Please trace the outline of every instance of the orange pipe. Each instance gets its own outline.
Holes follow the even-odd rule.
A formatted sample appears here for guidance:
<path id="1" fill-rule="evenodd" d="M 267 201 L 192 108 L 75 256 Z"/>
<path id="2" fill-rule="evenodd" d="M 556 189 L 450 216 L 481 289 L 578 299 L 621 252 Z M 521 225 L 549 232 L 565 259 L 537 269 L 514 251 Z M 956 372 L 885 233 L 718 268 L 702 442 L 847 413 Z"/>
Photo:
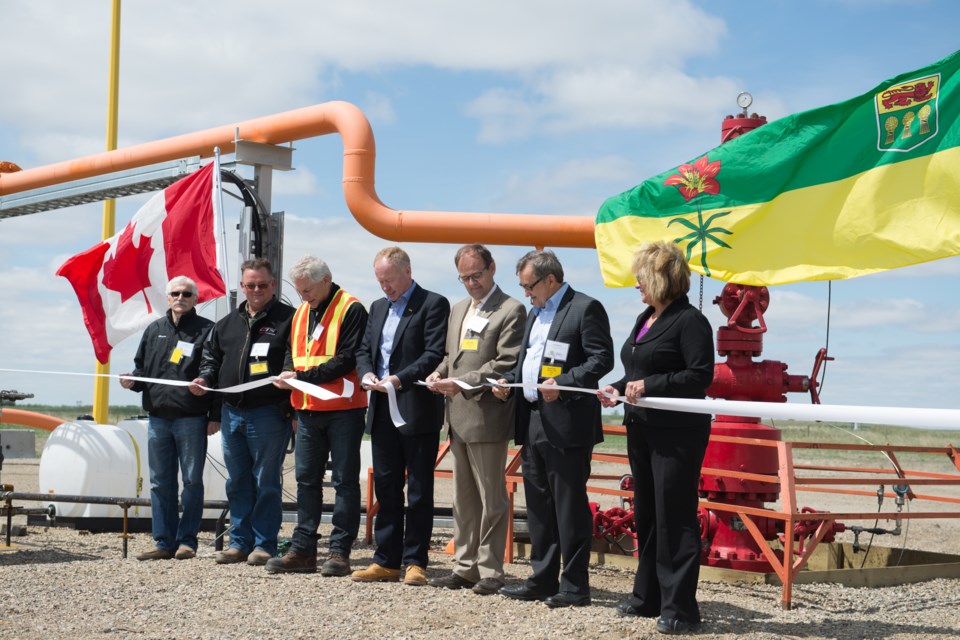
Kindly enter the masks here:
<path id="1" fill-rule="evenodd" d="M 7 408 L 3 408 L 0 412 L 0 422 L 7 424 L 13 424 L 52 431 L 61 424 L 65 423 L 63 419 L 36 412 Z"/>
<path id="2" fill-rule="evenodd" d="M 268 144 L 278 144 L 339 132 L 344 145 L 343 187 L 346 204 L 357 221 L 371 233 L 391 241 L 456 243 L 477 242 L 492 244 L 591 248 L 595 246 L 593 216 L 583 216 L 395 210 L 383 205 L 375 190 L 375 141 L 369 121 L 356 106 L 346 102 L 335 101 L 97 154 L 13 173 L 0 174 L 0 196 L 191 156 L 212 157 L 214 147 L 220 147 L 222 153 L 234 153 L 236 138 Z"/>

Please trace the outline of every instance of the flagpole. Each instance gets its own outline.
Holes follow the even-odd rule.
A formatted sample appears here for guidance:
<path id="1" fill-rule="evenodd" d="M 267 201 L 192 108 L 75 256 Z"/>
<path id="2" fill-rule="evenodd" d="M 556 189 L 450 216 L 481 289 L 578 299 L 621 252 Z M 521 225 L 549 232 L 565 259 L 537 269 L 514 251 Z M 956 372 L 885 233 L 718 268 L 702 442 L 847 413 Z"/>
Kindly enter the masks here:
<path id="1" fill-rule="evenodd" d="M 120 26 L 121 0 L 112 0 L 108 100 L 106 151 L 114 151 L 117 147 L 117 140 Z M 94 382 L 93 415 L 95 422 L 101 424 L 107 424 L 109 409 L 109 377 L 97 376 Z M 102 238 L 107 239 L 115 234 L 115 200 L 111 199 L 104 201 L 102 223 Z M 96 363 L 96 374 L 110 374 L 109 358 L 106 364 Z"/>
<path id="2" fill-rule="evenodd" d="M 214 147 L 214 181 L 216 193 L 215 206 L 215 213 L 220 228 L 221 238 L 221 250 L 218 256 L 218 268 L 222 268 L 222 274 L 227 296 L 229 296 L 230 286 L 228 280 L 230 274 L 226 246 L 226 229 L 224 221 L 223 206 L 223 196 L 220 160 L 220 146 Z"/>

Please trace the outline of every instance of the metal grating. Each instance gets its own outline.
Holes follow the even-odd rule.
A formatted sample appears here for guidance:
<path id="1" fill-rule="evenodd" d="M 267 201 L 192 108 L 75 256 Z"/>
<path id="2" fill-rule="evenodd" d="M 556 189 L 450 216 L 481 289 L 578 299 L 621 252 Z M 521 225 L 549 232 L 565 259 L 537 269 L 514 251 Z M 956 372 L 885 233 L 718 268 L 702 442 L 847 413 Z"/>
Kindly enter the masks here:
<path id="1" fill-rule="evenodd" d="M 187 158 L 60 184 L 8 195 L 0 196 L 0 220 L 25 215 L 160 190 L 200 169 L 200 156 Z"/>

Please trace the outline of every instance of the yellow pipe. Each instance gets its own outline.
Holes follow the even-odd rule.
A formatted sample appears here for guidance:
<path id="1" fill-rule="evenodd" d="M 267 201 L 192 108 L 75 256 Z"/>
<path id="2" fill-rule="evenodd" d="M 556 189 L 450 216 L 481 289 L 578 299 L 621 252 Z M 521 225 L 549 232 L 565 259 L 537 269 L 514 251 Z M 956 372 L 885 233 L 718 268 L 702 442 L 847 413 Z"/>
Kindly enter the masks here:
<path id="1" fill-rule="evenodd" d="M 112 4 L 108 94 L 108 104 L 106 150 L 108 152 L 115 150 L 117 146 L 119 75 L 119 53 L 121 0 L 113 0 Z M 94 380 L 93 415 L 97 424 L 106 424 L 109 411 L 109 378 L 99 375 Z M 107 239 L 115 234 L 115 200 L 111 199 L 104 201 L 102 223 L 102 238 Z M 96 374 L 110 374 L 110 364 L 109 359 L 106 363 L 96 362 Z"/>

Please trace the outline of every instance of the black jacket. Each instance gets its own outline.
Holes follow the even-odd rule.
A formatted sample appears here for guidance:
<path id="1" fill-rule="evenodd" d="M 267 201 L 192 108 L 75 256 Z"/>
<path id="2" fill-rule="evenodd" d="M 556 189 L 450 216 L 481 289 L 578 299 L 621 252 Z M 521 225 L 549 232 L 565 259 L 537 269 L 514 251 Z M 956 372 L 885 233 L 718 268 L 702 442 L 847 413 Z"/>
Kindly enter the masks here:
<path id="1" fill-rule="evenodd" d="M 211 331 L 204 347 L 199 376 L 207 381 L 207 387 L 224 388 L 277 375 L 283 371 L 284 358 L 289 340 L 291 322 L 296 309 L 273 298 L 252 320 L 248 315 L 245 301 L 234 311 L 217 322 Z M 289 413 L 289 390 L 280 389 L 271 384 L 241 393 L 224 394 L 224 403 L 236 408 L 254 408 L 273 404 L 285 406 L 285 411 Z M 266 345 L 266 356 L 251 356 L 256 344 Z M 263 371 L 251 370 L 259 364 L 267 365 Z"/>
<path id="2" fill-rule="evenodd" d="M 195 309 L 191 309 L 174 324 L 169 309 L 165 316 L 153 322 L 145 329 L 134 361 L 133 376 L 184 381 L 192 381 L 197 375 L 200 367 L 203 344 L 209 334 L 213 321 L 198 315 Z M 147 383 L 135 381 L 131 390 L 142 393 L 142 407 L 151 415 L 172 419 L 188 416 L 208 416 L 211 421 L 219 422 L 220 403 L 213 393 L 198 397 L 190 393 L 186 387 Z M 180 341 L 193 345 L 192 352 L 188 355 L 182 350 L 177 358 L 174 353 Z"/>
<path id="3" fill-rule="evenodd" d="M 627 381 L 644 380 L 644 395 L 650 397 L 689 398 L 702 399 L 713 378 L 714 370 L 714 351 L 711 327 L 707 319 L 689 303 L 687 296 L 682 296 L 669 305 L 644 336 L 638 342 L 635 336 L 654 310 L 649 306 L 639 317 L 621 350 L 621 359 L 625 372 L 624 377 L 612 385 L 623 395 Z M 710 425 L 710 415 L 677 411 L 655 410 L 625 405 L 624 425 L 650 425 L 662 427 L 699 427 Z"/>
<path id="4" fill-rule="evenodd" d="M 562 296 L 549 329 L 548 339 L 568 345 L 566 361 L 556 363 L 543 358 L 538 369 L 544 364 L 560 365 L 562 372 L 555 377 L 557 385 L 597 389 L 600 379 L 614 367 L 613 343 L 610 334 L 608 315 L 600 302 L 584 294 L 574 291 L 571 286 Z M 557 448 L 589 447 L 603 441 L 600 403 L 594 394 L 560 392 L 559 400 L 547 403 L 539 393 L 537 405 L 545 434 L 550 443 Z M 528 313 L 516 368 L 503 377 L 509 382 L 523 382 L 523 369 L 532 330 L 537 312 L 532 307 Z M 518 395 L 514 439 L 517 444 L 525 444 L 531 417 L 531 403 L 524 400 L 521 389 L 515 389 Z"/>
<path id="5" fill-rule="evenodd" d="M 447 299 L 418 285 L 412 293 L 396 330 L 389 365 L 389 372 L 400 380 L 401 386 L 396 395 L 398 408 L 406 423 L 397 429 L 404 435 L 439 433 L 443 420 L 444 402 L 443 397 L 430 391 L 426 387 L 414 384 L 418 380 L 422 380 L 435 370 L 444 357 L 449 303 Z M 377 374 L 381 358 L 380 345 L 383 329 L 391 304 L 387 298 L 380 298 L 371 305 L 362 342 L 356 354 L 357 370 L 360 381 L 368 373 Z M 371 432 L 376 415 L 376 399 L 381 392 L 373 392 L 367 414 L 367 433 Z"/>

